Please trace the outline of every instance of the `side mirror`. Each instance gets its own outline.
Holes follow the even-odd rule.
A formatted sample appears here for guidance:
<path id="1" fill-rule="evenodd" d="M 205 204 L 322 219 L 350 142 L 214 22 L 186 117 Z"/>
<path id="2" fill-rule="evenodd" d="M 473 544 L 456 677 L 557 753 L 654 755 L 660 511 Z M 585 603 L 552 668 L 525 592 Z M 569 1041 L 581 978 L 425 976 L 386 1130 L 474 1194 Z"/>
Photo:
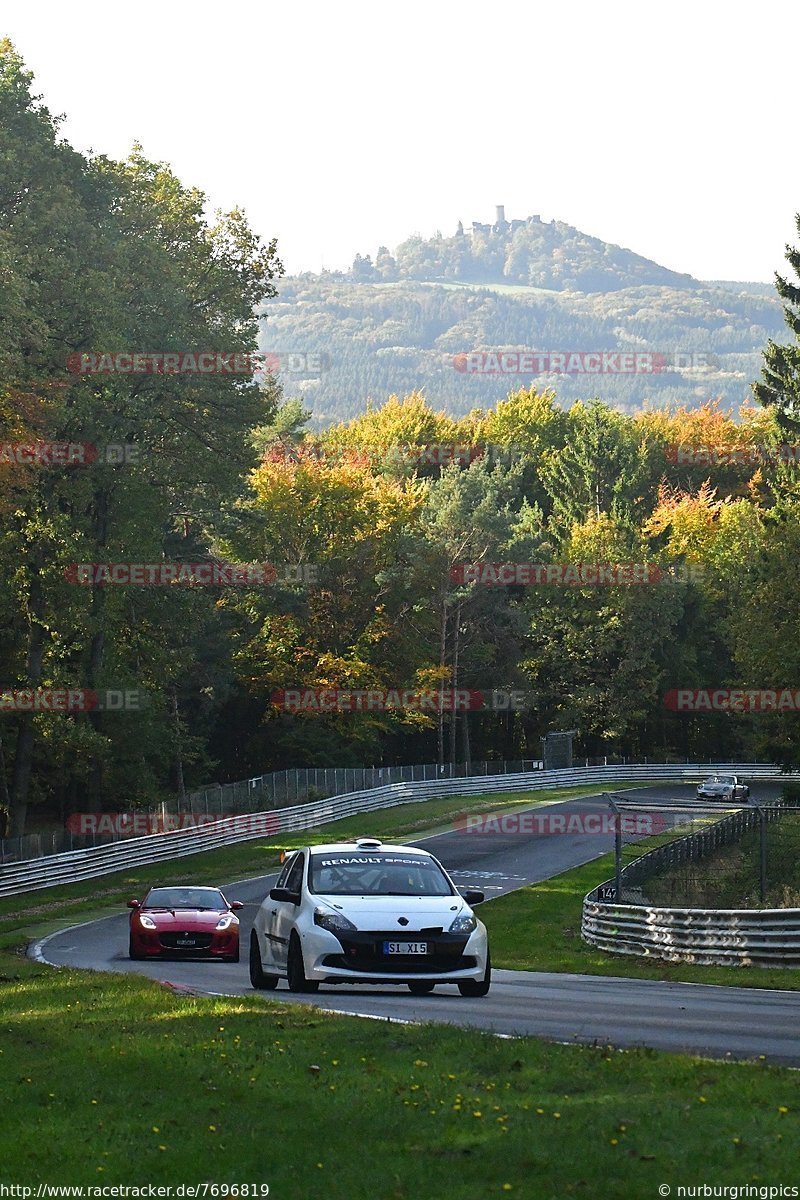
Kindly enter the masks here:
<path id="1" fill-rule="evenodd" d="M 276 887 L 271 889 L 269 896 L 271 900 L 279 902 L 287 902 L 296 905 L 300 905 L 300 894 L 283 887 Z"/>
<path id="2" fill-rule="evenodd" d="M 244 903 L 240 901 L 236 900 L 229 903 L 229 907 L 231 911 L 241 911 L 244 907 Z"/>
<path id="3" fill-rule="evenodd" d="M 127 907 L 131 909 L 136 909 L 140 908 L 140 901 L 135 899 L 130 899 L 127 903 Z"/>
<path id="4" fill-rule="evenodd" d="M 467 904 L 471 907 L 484 902 L 485 896 L 484 892 L 477 890 L 467 889 L 461 893 Z"/>

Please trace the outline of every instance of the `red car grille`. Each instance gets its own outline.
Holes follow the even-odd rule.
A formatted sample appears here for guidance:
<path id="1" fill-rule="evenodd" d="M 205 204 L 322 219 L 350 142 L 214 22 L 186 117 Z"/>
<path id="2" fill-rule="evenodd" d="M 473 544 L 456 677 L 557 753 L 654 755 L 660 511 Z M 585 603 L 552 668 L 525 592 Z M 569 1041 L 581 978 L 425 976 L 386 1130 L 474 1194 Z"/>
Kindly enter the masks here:
<path id="1" fill-rule="evenodd" d="M 161 948 L 179 950 L 195 950 L 208 949 L 212 942 L 212 934 L 187 931 L 188 932 L 161 933 L 159 937 Z"/>

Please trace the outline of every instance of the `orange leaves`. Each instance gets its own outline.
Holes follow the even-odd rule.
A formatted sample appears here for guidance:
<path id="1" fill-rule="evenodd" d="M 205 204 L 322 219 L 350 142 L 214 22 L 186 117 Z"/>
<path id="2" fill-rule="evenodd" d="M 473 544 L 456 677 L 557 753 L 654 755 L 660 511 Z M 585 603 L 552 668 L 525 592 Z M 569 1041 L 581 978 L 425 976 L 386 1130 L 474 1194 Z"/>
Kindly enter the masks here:
<path id="1" fill-rule="evenodd" d="M 714 537 L 714 526 L 724 505 L 731 501 L 717 499 L 716 489 L 706 480 L 695 495 L 663 484 L 659 489 L 658 506 L 642 527 L 646 537 L 653 538 L 665 533 L 669 535 L 668 548 L 671 555 L 682 555 L 690 559 L 701 557 Z"/>
<path id="2" fill-rule="evenodd" d="M 709 451 L 713 462 L 715 455 L 724 458 L 725 454 L 735 450 L 744 451 L 756 445 L 770 444 L 778 440 L 778 430 L 772 415 L 761 409 L 745 406 L 740 409 L 738 421 L 729 413 L 721 410 L 720 400 L 711 400 L 692 410 L 681 407 L 672 412 L 663 410 L 638 414 L 634 419 L 642 428 L 670 446 L 696 449 Z"/>

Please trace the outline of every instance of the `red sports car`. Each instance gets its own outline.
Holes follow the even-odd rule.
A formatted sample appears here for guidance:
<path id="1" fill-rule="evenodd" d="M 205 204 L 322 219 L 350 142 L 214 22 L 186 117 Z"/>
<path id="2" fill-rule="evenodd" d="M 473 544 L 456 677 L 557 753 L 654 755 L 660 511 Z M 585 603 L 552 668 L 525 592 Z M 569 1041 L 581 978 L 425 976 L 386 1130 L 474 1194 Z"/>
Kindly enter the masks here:
<path id="1" fill-rule="evenodd" d="M 131 910 L 130 923 L 129 957 L 138 960 L 164 956 L 209 956 L 231 962 L 239 961 L 239 920 L 234 913 L 244 907 L 240 901 L 229 902 L 218 888 L 197 886 L 151 888 L 142 901 L 132 899 L 127 902 Z"/>

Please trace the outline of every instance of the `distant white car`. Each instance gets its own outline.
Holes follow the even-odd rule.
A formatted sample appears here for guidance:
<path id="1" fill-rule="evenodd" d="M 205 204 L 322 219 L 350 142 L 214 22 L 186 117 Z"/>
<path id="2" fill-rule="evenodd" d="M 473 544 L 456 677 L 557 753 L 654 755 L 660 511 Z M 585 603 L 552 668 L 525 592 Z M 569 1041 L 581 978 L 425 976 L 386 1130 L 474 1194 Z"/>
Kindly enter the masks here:
<path id="1" fill-rule="evenodd" d="M 697 798 L 734 803 L 749 802 L 750 788 L 734 775 L 713 775 L 697 787 Z"/>
<path id="2" fill-rule="evenodd" d="M 483 997 L 490 990 L 491 968 L 486 927 L 475 917 L 471 906 L 484 901 L 482 891 L 460 893 L 436 858 L 418 847 L 387 845 L 376 839 L 360 838 L 353 842 L 303 847 L 287 858 L 277 881 L 257 913 L 250 939 L 250 981 L 256 989 L 273 989 L 283 977 L 292 992 L 315 992 L 320 983 L 405 984 L 417 996 L 432 991 L 437 984 L 457 984 L 462 996 Z"/>

